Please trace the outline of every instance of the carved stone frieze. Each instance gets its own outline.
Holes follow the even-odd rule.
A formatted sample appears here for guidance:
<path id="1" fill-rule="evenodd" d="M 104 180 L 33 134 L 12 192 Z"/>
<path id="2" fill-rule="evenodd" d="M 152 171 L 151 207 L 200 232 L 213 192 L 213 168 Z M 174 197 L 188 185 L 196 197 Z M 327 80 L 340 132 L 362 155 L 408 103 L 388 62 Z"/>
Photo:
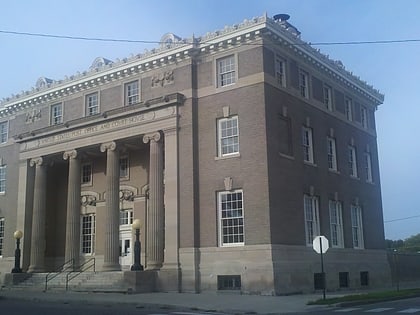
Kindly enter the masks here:
<path id="1" fill-rule="evenodd" d="M 26 113 L 25 123 L 32 123 L 36 121 L 41 119 L 41 110 L 39 109 L 35 109 L 30 112 Z"/>
<path id="2" fill-rule="evenodd" d="M 85 207 L 88 206 L 96 206 L 96 196 L 90 195 L 85 195 L 81 196 L 81 205 Z"/>
<path id="3" fill-rule="evenodd" d="M 130 190 L 126 189 L 121 189 L 119 193 L 119 197 L 121 201 L 133 201 L 134 199 L 134 192 Z"/>
<path id="4" fill-rule="evenodd" d="M 151 81 L 151 85 L 152 87 L 156 87 L 158 86 L 162 87 L 165 85 L 166 85 L 170 84 L 174 82 L 174 74 L 173 70 L 169 70 L 171 71 L 166 71 L 158 75 L 153 76 Z"/>

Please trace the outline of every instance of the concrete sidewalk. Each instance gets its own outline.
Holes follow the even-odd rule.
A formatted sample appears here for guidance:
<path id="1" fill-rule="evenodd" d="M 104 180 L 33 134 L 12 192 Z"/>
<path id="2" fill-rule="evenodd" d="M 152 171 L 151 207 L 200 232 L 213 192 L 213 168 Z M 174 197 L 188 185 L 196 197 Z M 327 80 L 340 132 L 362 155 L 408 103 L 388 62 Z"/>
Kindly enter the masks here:
<path id="1" fill-rule="evenodd" d="M 298 312 L 304 312 L 312 310 L 326 308 L 323 306 L 306 306 L 307 302 L 321 298 L 320 294 L 302 295 L 278 296 L 263 296 L 251 295 L 207 293 L 196 294 L 190 293 L 151 293 L 133 294 L 111 293 L 73 292 L 59 292 L 55 291 L 47 292 L 19 290 L 6 290 L 0 291 L 0 298 L 7 299 L 22 299 L 43 302 L 74 303 L 84 303 L 95 304 L 93 303 L 107 304 L 124 303 L 147 307 L 153 306 L 157 307 L 182 309 L 186 310 L 231 313 L 236 314 L 240 313 L 277 314 L 282 314 Z"/>

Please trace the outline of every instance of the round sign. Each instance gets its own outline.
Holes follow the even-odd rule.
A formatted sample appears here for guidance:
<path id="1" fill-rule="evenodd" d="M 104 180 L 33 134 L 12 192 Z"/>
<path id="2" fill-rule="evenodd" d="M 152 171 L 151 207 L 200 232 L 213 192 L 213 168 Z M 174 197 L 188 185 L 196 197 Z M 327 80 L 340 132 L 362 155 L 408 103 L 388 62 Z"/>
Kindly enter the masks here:
<path id="1" fill-rule="evenodd" d="M 319 254 L 323 253 L 322 254 L 326 253 L 329 248 L 329 243 L 328 239 L 324 236 L 320 235 L 322 236 L 316 236 L 313 241 L 313 249 Z"/>

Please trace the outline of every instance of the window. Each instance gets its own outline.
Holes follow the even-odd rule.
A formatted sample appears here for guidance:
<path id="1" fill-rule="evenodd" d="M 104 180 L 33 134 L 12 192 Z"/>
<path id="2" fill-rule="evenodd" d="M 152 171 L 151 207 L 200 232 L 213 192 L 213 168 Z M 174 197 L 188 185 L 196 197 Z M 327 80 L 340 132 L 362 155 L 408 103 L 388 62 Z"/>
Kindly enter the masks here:
<path id="1" fill-rule="evenodd" d="M 345 100 L 345 114 L 348 121 L 353 121 L 353 106 L 352 101 L 351 99 L 346 97 Z"/>
<path id="2" fill-rule="evenodd" d="M 99 113 L 99 106 L 98 93 L 93 93 L 86 96 L 85 105 L 86 103 L 86 116 L 94 115 Z"/>
<path id="3" fill-rule="evenodd" d="M 285 69 L 286 64 L 285 60 L 281 58 L 278 56 L 276 56 L 275 65 L 275 74 L 277 81 L 278 85 L 283 86 L 281 87 L 286 87 L 286 74 Z"/>
<path id="4" fill-rule="evenodd" d="M 368 286 L 369 284 L 369 272 L 367 271 L 361 271 L 360 274 L 360 282 L 361 286 Z"/>
<path id="5" fill-rule="evenodd" d="M 234 191 L 230 191 L 220 192 L 218 197 L 219 209 L 219 220 L 220 242 L 220 246 L 225 246 L 244 245 L 244 234 L 243 201 L 243 194 L 242 190 L 236 190 Z"/>
<path id="6" fill-rule="evenodd" d="M 324 103 L 326 107 L 329 111 L 331 111 L 333 110 L 332 95 L 332 90 L 330 86 L 324 85 L 323 91 L 324 97 Z"/>
<path id="7" fill-rule="evenodd" d="M 128 179 L 129 177 L 129 160 L 128 156 L 122 156 L 124 157 L 120 157 L 120 179 Z"/>
<path id="8" fill-rule="evenodd" d="M 366 152 L 365 151 L 364 157 L 365 155 L 365 169 L 366 181 L 370 183 L 374 182 L 373 181 L 372 170 L 372 166 L 371 157 L 370 153 Z"/>
<path id="9" fill-rule="evenodd" d="M 239 135 L 238 116 L 232 116 L 234 117 L 219 119 L 218 124 L 218 156 L 226 156 L 234 154 L 239 152 Z"/>
<path id="10" fill-rule="evenodd" d="M 234 55 L 232 55 L 227 57 L 223 58 L 217 60 L 217 83 L 218 87 L 221 87 L 233 84 L 236 82 L 236 78 L 235 59 Z"/>
<path id="11" fill-rule="evenodd" d="M 337 165 L 336 146 L 336 142 L 335 138 L 329 137 L 327 137 L 327 152 L 328 166 L 329 170 L 337 171 Z"/>
<path id="12" fill-rule="evenodd" d="M 63 110 L 62 105 L 63 104 L 59 103 L 51 106 L 50 113 L 50 124 L 53 125 L 61 124 L 63 121 Z"/>
<path id="13" fill-rule="evenodd" d="M 341 202 L 332 200 L 330 200 L 329 203 L 330 224 L 331 236 L 331 241 L 332 247 L 340 247 L 340 248 L 344 247 L 343 236 L 342 212 L 342 206 Z"/>
<path id="14" fill-rule="evenodd" d="M 347 272 L 339 272 L 339 287 L 342 288 L 347 288 L 349 285 L 349 273 Z"/>
<path id="15" fill-rule="evenodd" d="M 306 72 L 302 71 L 300 71 L 299 74 L 299 85 L 300 93 L 302 97 L 309 98 L 309 88 L 308 75 Z"/>
<path id="16" fill-rule="evenodd" d="M 239 275 L 218 275 L 217 279 L 218 289 L 219 290 L 240 290 L 241 288 L 241 276 Z"/>
<path id="17" fill-rule="evenodd" d="M 356 248 L 360 249 L 364 248 L 363 232 L 362 217 L 362 211 L 360 207 L 355 205 L 351 205 L 351 217 L 352 227 L 353 247 Z"/>
<path id="18" fill-rule="evenodd" d="M 139 85 L 138 81 L 132 81 L 134 82 L 127 83 L 125 86 L 125 101 L 126 105 L 131 105 L 135 104 L 139 102 Z"/>
<path id="19" fill-rule="evenodd" d="M 131 209 L 124 209 L 120 211 L 120 225 L 129 225 L 133 223 L 133 210 Z"/>
<path id="20" fill-rule="evenodd" d="M 0 218 L 0 257 L 3 256 L 4 241 L 5 233 L 5 220 L 4 218 Z"/>
<path id="21" fill-rule="evenodd" d="M 2 166 L 0 166 L 0 193 L 5 193 L 6 191 L 6 166 L 4 165 Z"/>
<path id="22" fill-rule="evenodd" d="M 81 177 L 81 181 L 82 185 L 91 185 L 92 183 L 92 164 L 90 163 L 84 163 L 86 164 L 82 164 L 81 170 L 82 172 Z"/>
<path id="23" fill-rule="evenodd" d="M 305 162 L 314 163 L 313 145 L 312 134 L 312 129 L 307 127 L 303 127 L 302 130 L 302 140 L 303 154 L 304 160 Z"/>
<path id="24" fill-rule="evenodd" d="M 0 125 L 0 143 L 6 143 L 8 139 L 8 123 L 7 121 L 5 122 L 1 122 Z"/>
<path id="25" fill-rule="evenodd" d="M 85 254 L 90 254 L 94 253 L 95 235 L 95 215 L 93 214 L 89 214 L 87 215 L 83 215 L 82 218 L 82 253 Z"/>
<path id="26" fill-rule="evenodd" d="M 368 127 L 368 115 L 367 108 L 363 106 L 361 106 L 361 123 L 363 127 L 363 128 L 367 129 Z"/>
<path id="27" fill-rule="evenodd" d="M 305 231 L 306 245 L 311 246 L 313 245 L 313 239 L 320 234 L 319 216 L 318 199 L 317 197 L 306 195 L 304 195 L 304 211 L 305 227 Z"/>
<path id="28" fill-rule="evenodd" d="M 357 163 L 356 148 L 353 146 L 349 146 L 348 149 L 348 159 L 349 173 L 351 177 L 353 177 L 357 178 L 358 174 L 357 169 Z"/>

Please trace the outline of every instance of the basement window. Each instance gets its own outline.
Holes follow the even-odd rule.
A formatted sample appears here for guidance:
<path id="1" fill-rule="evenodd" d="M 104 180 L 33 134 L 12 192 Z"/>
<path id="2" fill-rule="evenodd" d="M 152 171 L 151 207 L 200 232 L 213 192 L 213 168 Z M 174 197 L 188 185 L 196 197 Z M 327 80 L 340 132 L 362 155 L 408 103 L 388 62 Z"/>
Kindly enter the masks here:
<path id="1" fill-rule="evenodd" d="M 339 272 L 339 287 L 341 288 L 345 288 L 349 287 L 349 273 L 347 272 Z"/>
<path id="2" fill-rule="evenodd" d="M 369 272 L 367 271 L 364 271 L 360 272 L 360 282 L 361 286 L 368 286 L 369 284 Z"/>
<path id="3" fill-rule="evenodd" d="M 241 288 L 241 276 L 239 275 L 219 275 L 217 279 L 218 289 L 219 290 L 240 290 Z"/>

